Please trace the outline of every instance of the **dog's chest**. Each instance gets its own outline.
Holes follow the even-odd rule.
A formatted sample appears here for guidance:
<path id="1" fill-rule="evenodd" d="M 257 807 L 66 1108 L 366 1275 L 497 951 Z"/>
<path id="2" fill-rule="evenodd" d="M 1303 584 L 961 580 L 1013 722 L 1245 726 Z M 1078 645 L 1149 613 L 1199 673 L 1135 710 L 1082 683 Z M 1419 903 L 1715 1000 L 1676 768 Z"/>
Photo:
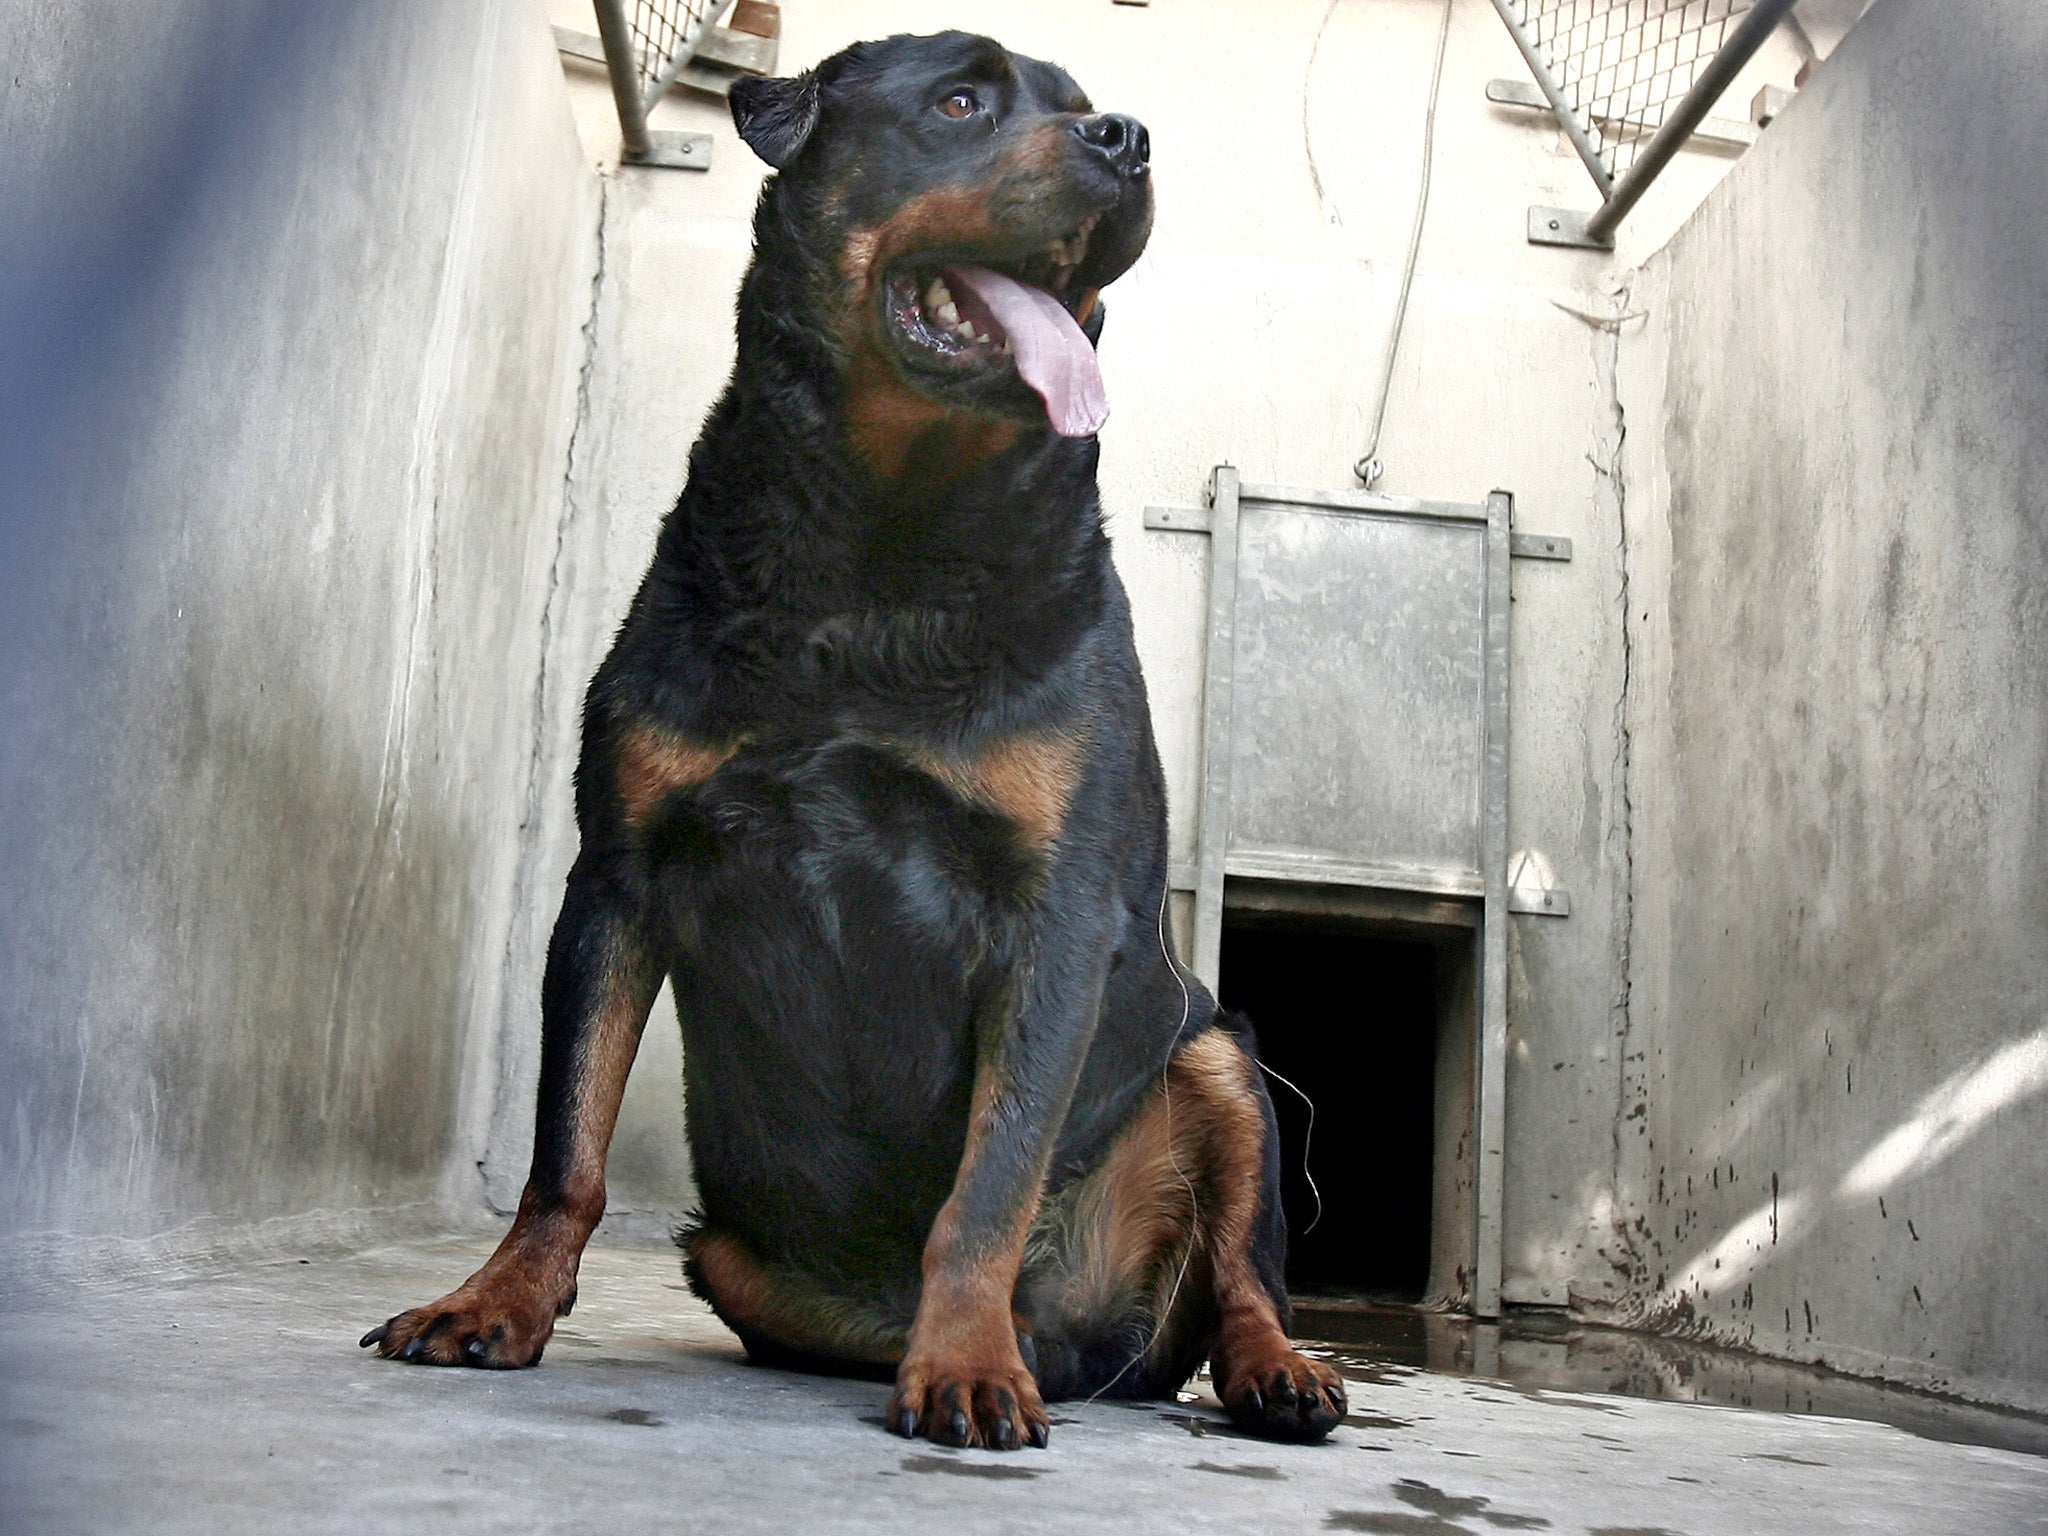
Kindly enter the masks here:
<path id="1" fill-rule="evenodd" d="M 1061 837 L 1082 774 L 1084 741 L 1076 732 L 1045 728 L 996 737 L 967 750 L 950 750 L 925 741 L 866 734 L 711 743 L 651 730 L 631 732 L 621 745 L 616 772 L 619 796 L 629 824 L 658 833 L 664 823 L 697 825 L 699 852 L 750 863 L 753 855 L 851 837 L 882 842 L 972 840 L 999 827 L 1012 849 L 1042 861 Z"/>

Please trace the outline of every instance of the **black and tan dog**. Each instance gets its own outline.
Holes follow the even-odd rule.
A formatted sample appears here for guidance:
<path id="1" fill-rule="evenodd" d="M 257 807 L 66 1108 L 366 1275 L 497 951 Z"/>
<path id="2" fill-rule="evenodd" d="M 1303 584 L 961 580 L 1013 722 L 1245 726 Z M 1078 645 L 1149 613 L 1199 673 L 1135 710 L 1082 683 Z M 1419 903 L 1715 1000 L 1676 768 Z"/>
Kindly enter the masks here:
<path id="1" fill-rule="evenodd" d="M 732 92 L 739 133 L 771 165 L 739 304 L 736 372 L 704 429 L 645 581 L 587 696 L 576 805 L 582 840 L 547 959 L 536 1149 L 516 1223 L 485 1266 L 449 1296 L 391 1319 L 363 1340 L 400 1361 L 506 1367 L 532 1364 L 575 1299 L 579 1255 L 605 1207 L 605 1154 L 641 1030 L 662 980 L 671 978 L 684 1036 L 689 1133 L 704 1208 L 685 1241 L 689 1279 L 758 1360 L 895 1376 L 889 1426 L 956 1445 L 1046 1444 L 1046 1398 L 1169 1395 L 1208 1357 L 1220 1398 L 1241 1426 L 1272 1436 L 1320 1439 L 1345 1410 L 1340 1379 L 1289 1346 L 1273 1116 L 1249 1046 L 1162 944 L 1166 805 L 1125 595 L 1112 566 L 1096 493 L 1100 290 L 1136 260 L 1152 223 L 1147 132 L 1132 118 L 1098 112 L 1063 71 L 953 32 L 853 46 L 798 79 L 745 82 Z"/>

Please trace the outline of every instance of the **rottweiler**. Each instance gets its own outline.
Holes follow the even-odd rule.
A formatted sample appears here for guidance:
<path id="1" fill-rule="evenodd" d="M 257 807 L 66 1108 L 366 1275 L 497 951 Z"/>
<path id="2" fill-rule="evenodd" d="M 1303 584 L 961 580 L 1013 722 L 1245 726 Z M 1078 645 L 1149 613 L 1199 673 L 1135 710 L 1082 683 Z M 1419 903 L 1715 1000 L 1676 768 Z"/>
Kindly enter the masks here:
<path id="1" fill-rule="evenodd" d="M 702 1211 L 681 1235 L 688 1280 L 759 1362 L 894 1379 L 887 1426 L 954 1446 L 1045 1446 L 1052 1398 L 1171 1396 L 1207 1358 L 1219 1398 L 1240 1427 L 1279 1439 L 1322 1439 L 1346 1410 L 1340 1377 L 1290 1346 L 1275 1122 L 1250 1039 L 1165 944 L 1166 801 L 1126 596 L 1113 566 L 1097 493 L 1102 288 L 1133 265 L 1153 222 L 1148 133 L 1133 117 L 1097 111 L 1066 72 L 982 37 L 955 32 L 855 44 L 796 78 L 740 81 L 730 99 L 739 134 L 769 165 L 737 311 L 737 364 L 697 443 L 644 582 L 587 693 L 575 800 L 581 842 L 546 959 L 536 1148 L 514 1225 L 486 1264 L 451 1294 L 374 1327 L 362 1342 L 399 1361 L 491 1367 L 530 1366 L 575 1300 L 580 1253 L 605 1209 L 605 1155 L 642 1028 L 665 978 L 682 1020 L 688 1131 Z"/>

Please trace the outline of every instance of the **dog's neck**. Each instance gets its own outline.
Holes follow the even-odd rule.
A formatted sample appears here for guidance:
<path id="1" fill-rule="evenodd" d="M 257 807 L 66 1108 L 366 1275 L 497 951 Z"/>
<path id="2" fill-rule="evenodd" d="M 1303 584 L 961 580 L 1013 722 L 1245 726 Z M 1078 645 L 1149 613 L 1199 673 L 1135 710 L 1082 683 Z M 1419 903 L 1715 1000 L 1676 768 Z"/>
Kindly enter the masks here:
<path id="1" fill-rule="evenodd" d="M 690 483 L 663 528 L 656 570 L 666 608 L 703 637 L 754 656 L 764 679 L 824 666 L 862 686 L 880 686 L 905 629 L 998 637 L 991 645 L 961 645 L 960 655 L 999 656 L 1009 678 L 1022 681 L 1054 669 L 1102 613 L 1111 569 L 1095 485 L 1096 443 L 990 417 L 934 422 L 907 436 L 901 456 L 885 474 L 862 452 L 857 386 L 828 322 L 815 308 L 815 261 L 785 247 L 765 206 L 756 259 L 742 284 L 735 372 L 692 452 Z M 775 633 L 748 628 L 746 615 L 779 615 Z"/>

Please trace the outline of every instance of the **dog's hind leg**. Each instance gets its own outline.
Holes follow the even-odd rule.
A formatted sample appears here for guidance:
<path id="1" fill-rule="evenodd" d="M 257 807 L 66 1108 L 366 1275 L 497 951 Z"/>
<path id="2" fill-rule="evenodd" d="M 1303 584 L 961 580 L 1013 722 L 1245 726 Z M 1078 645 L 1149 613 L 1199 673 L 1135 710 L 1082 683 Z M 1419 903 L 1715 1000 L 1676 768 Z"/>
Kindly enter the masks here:
<path id="1" fill-rule="evenodd" d="M 741 1340 L 751 1358 L 760 1364 L 890 1380 L 903 1356 L 907 1321 L 892 1321 L 875 1308 L 831 1293 L 809 1277 L 765 1264 L 740 1237 L 714 1227 L 698 1227 L 679 1237 L 686 1254 L 685 1272 L 692 1289 Z"/>
<path id="2" fill-rule="evenodd" d="M 1241 1427 L 1276 1439 L 1319 1440 L 1343 1417 L 1347 1397 L 1337 1372 L 1294 1351 L 1285 1332 L 1289 1310 L 1282 1275 L 1285 1247 L 1274 1118 L 1254 1061 L 1232 1033 L 1211 1027 L 1176 1052 L 1164 1076 L 1096 1170 L 1064 1194 L 1042 1225 L 1025 1308 L 1038 1330 L 1048 1395 L 1161 1396 L 1182 1385 L 1207 1353 L 1218 1397 Z"/>
<path id="3" fill-rule="evenodd" d="M 382 1356 L 418 1363 L 509 1368 L 537 1363 L 557 1318 L 574 1304 L 580 1253 L 605 1210 L 605 1161 L 627 1078 L 651 1006 L 665 974 L 660 951 L 643 922 L 645 905 L 634 878 L 615 863 L 585 855 L 572 870 L 551 944 L 543 985 L 543 1035 L 535 1146 L 531 1171 L 513 1226 L 485 1265 L 456 1290 L 428 1305 L 399 1314 L 363 1336 Z"/>
<path id="4" fill-rule="evenodd" d="M 1342 1378 L 1329 1366 L 1300 1355 L 1287 1338 L 1288 1305 L 1281 1270 L 1286 1239 L 1279 1204 L 1279 1166 L 1274 1115 L 1255 1061 L 1233 1035 L 1213 1028 L 1188 1043 L 1176 1056 L 1173 1078 L 1200 1109 L 1209 1202 L 1202 1215 L 1203 1239 L 1212 1270 L 1217 1332 L 1209 1355 L 1216 1396 L 1242 1429 L 1279 1439 L 1320 1440 L 1343 1418 L 1347 1404 Z"/>

